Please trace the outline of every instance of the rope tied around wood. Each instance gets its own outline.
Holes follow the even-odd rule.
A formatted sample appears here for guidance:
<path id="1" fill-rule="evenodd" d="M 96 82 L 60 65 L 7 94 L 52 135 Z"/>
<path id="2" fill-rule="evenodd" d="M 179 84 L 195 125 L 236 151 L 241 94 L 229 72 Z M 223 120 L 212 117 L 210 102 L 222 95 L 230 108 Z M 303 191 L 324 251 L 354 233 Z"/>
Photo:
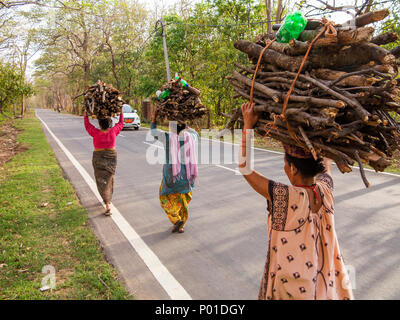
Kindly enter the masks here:
<path id="1" fill-rule="evenodd" d="M 260 116 L 252 128 L 264 136 L 269 131 L 268 136 L 287 145 L 295 146 L 307 152 L 312 152 L 312 147 L 317 157 L 324 157 L 332 159 L 342 173 L 351 172 L 354 164 L 359 163 L 360 167 L 365 163 L 379 172 L 383 171 L 393 162 L 396 151 L 400 150 L 400 124 L 393 117 L 400 112 L 400 81 L 395 81 L 399 66 L 393 53 L 381 46 L 396 41 L 398 36 L 379 35 L 379 39 L 374 38 L 374 28 L 366 25 L 381 21 L 390 14 L 388 9 L 369 12 L 345 23 L 333 25 L 337 32 L 336 38 L 329 21 L 308 21 L 306 28 L 299 37 L 295 36 L 287 44 L 276 41 L 263 53 L 254 84 L 253 104 L 255 113 Z M 240 70 L 233 70 L 232 75 L 227 77 L 236 93 L 235 98 L 244 98 L 249 102 L 256 64 L 264 48 L 276 35 L 268 33 L 258 35 L 254 41 L 240 40 L 235 42 L 234 47 L 248 56 L 252 67 L 234 64 Z M 236 122 L 243 123 L 246 119 L 241 114 L 240 109 L 236 109 L 224 128 L 233 129 Z M 313 39 L 314 41 L 308 57 L 300 71 L 301 65 Z M 297 74 L 298 76 L 292 93 L 288 92 Z M 295 142 L 293 130 L 302 144 Z M 285 109 L 284 102 L 288 95 L 289 101 Z M 316 36 L 323 30 L 324 34 L 315 40 Z M 363 171 L 359 170 L 364 182 Z M 289 130 L 285 122 L 290 124 Z M 301 148 L 304 144 L 308 148 Z"/>
<path id="2" fill-rule="evenodd" d="M 324 17 L 320 20 L 324 25 L 324 27 L 313 39 L 310 43 L 301 63 L 300 67 L 286 95 L 283 105 L 282 110 L 280 115 L 273 114 L 273 122 L 265 124 L 264 128 L 268 137 L 270 134 L 271 130 L 277 130 L 279 133 L 279 130 L 276 124 L 279 118 L 287 125 L 289 136 L 300 146 L 304 148 L 310 149 L 315 159 L 317 158 L 314 148 L 303 144 L 297 136 L 294 129 L 290 125 L 286 117 L 286 111 L 290 97 L 292 93 L 295 86 L 296 82 L 299 77 L 306 62 L 310 52 L 315 42 L 324 34 L 327 38 L 337 38 L 337 32 L 334 26 L 334 22 L 330 21 Z M 266 51 L 276 39 L 275 37 L 274 39 L 269 41 L 261 52 L 257 63 L 252 82 L 250 94 L 250 103 L 253 103 L 254 86 L 259 67 L 263 56 Z"/>
<path id="3" fill-rule="evenodd" d="M 253 101 L 254 87 L 255 81 L 262 58 L 266 50 L 271 46 L 274 41 L 276 41 L 276 38 L 273 38 L 275 39 L 269 41 L 261 52 L 259 57 L 257 63 L 253 78 L 251 87 L 250 96 L 250 102 L 252 105 Z"/>

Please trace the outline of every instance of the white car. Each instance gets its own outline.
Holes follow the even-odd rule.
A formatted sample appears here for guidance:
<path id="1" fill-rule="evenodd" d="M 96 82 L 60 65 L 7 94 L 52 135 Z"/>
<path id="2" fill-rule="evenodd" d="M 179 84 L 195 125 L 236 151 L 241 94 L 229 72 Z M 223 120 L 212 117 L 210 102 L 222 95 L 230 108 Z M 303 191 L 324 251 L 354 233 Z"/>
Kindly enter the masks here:
<path id="1" fill-rule="evenodd" d="M 140 117 L 138 116 L 137 111 L 137 110 L 132 109 L 131 105 L 125 104 L 124 104 L 122 108 L 122 110 L 124 118 L 124 122 L 123 129 L 130 128 L 134 128 L 135 130 L 139 130 L 141 123 Z M 114 117 L 113 119 L 113 123 L 114 125 L 119 121 L 119 117 Z"/>

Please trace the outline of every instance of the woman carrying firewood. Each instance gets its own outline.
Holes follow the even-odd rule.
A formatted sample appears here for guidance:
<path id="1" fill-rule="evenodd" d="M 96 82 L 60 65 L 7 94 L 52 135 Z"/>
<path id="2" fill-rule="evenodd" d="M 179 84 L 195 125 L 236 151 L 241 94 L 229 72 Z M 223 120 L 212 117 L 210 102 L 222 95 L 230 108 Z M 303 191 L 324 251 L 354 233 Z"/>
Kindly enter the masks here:
<path id="1" fill-rule="evenodd" d="M 121 111 L 119 121 L 114 127 L 110 128 L 111 123 L 111 119 L 107 118 L 103 119 L 98 119 L 100 130 L 94 127 L 90 122 L 86 110 L 84 116 L 84 124 L 87 131 L 93 138 L 94 151 L 92 161 L 97 187 L 100 194 L 106 206 L 106 210 L 104 214 L 107 216 L 111 215 L 110 203 L 112 198 L 114 182 L 114 175 L 116 170 L 117 160 L 117 154 L 115 148 L 116 137 L 119 135 L 123 127 L 124 119 Z"/>
<path id="2" fill-rule="evenodd" d="M 331 161 L 327 159 L 314 160 L 310 152 L 300 147 L 285 145 L 284 170 L 290 181 L 291 185 L 286 185 L 270 180 L 246 165 L 250 163 L 246 150 L 246 136 L 258 121 L 258 116 L 254 111 L 254 104 L 246 103 L 242 105 L 244 124 L 242 144 L 239 155 L 239 169 L 252 188 L 267 199 L 269 213 L 268 217 L 269 239 L 267 256 L 258 299 L 310 299 L 326 300 L 331 299 L 354 299 L 348 280 L 347 274 L 339 247 L 334 225 L 333 184 L 331 173 Z"/>
<path id="3" fill-rule="evenodd" d="M 166 156 L 166 160 L 163 169 L 163 175 L 161 185 L 159 191 L 159 197 L 161 206 L 166 213 L 169 219 L 173 225 L 172 232 L 176 232 L 183 233 L 188 217 L 188 206 L 192 198 L 192 192 L 195 180 L 198 175 L 197 161 L 196 156 L 195 143 L 198 138 L 197 132 L 193 129 L 189 128 L 183 123 L 178 123 L 176 127 L 172 126 L 169 133 L 157 129 L 157 106 L 153 114 L 151 126 L 151 135 L 156 139 L 163 143 Z"/>

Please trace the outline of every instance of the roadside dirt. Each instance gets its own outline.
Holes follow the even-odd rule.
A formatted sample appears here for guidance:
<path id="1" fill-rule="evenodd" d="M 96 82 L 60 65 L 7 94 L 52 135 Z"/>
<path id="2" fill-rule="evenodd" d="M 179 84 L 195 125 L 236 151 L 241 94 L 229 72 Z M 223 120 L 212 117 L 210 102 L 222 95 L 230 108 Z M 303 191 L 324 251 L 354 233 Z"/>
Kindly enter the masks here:
<path id="1" fill-rule="evenodd" d="M 13 158 L 16 153 L 22 152 L 27 150 L 28 148 L 17 142 L 17 138 L 20 131 L 13 127 L 11 123 L 7 123 L 0 127 L 0 167 L 2 167 L 5 163 Z"/>

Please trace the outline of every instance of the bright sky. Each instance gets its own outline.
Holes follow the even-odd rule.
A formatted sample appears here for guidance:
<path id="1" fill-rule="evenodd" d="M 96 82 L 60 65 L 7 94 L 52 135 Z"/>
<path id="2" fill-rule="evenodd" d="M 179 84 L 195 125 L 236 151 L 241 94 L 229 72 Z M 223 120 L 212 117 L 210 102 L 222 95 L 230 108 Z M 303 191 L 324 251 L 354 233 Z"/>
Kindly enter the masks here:
<path id="1" fill-rule="evenodd" d="M 326 16 L 328 19 L 333 21 L 337 23 L 343 23 L 349 20 L 353 17 L 351 13 L 355 14 L 355 10 L 351 8 L 356 2 L 355 0 L 338 0 L 334 1 L 326 1 L 331 4 L 332 6 L 333 2 L 336 7 L 347 6 L 346 10 L 349 12 L 347 13 L 343 11 L 338 12 L 334 12 Z M 314 5 L 317 7 L 321 7 L 321 3 L 315 0 L 310 0 L 306 2 L 310 5 Z M 356 5 L 360 6 L 362 3 L 358 0 Z M 315 13 L 317 12 L 316 10 Z"/>
<path id="2" fill-rule="evenodd" d="M 148 6 L 149 9 L 158 11 L 157 12 L 157 14 L 161 14 L 159 13 L 167 9 L 172 7 L 176 4 L 182 1 L 183 0 L 141 0 L 141 2 Z M 197 2 L 200 2 L 200 0 L 186 0 L 184 1 L 193 4 Z"/>

